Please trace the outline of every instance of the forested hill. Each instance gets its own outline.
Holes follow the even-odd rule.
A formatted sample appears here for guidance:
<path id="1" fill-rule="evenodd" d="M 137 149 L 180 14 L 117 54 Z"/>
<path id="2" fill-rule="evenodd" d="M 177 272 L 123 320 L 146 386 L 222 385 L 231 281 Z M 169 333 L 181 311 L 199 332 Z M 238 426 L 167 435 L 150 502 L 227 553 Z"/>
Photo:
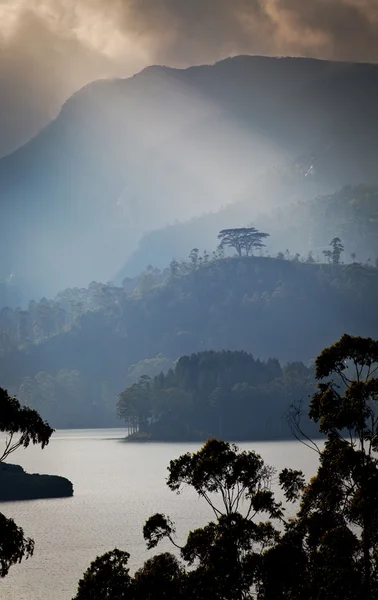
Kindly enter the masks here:
<path id="1" fill-rule="evenodd" d="M 31 305 L 29 311 L 0 311 L 3 344 L 0 362 L 0 377 L 3 384 L 39 410 L 55 426 L 90 426 L 114 423 L 116 396 L 129 382 L 128 378 L 131 366 L 145 359 L 159 356 L 172 361 L 183 355 L 204 350 L 244 350 L 263 360 L 273 356 L 283 362 L 300 360 L 306 363 L 315 357 L 323 347 L 337 339 L 344 333 L 377 337 L 376 300 L 378 296 L 378 269 L 354 264 L 345 265 L 312 263 L 264 257 L 246 257 L 224 258 L 193 253 L 189 262 L 183 263 L 172 261 L 166 274 L 149 269 L 135 282 L 125 282 L 126 289 L 91 284 L 91 290 L 68 290 L 55 301 Z"/>
<path id="2" fill-rule="evenodd" d="M 104 280 L 121 267 L 126 255 L 134 248 L 142 232 L 224 206 L 249 186 L 256 187 L 261 178 L 278 168 L 295 167 L 303 194 L 309 180 L 316 180 L 316 186 L 331 191 L 345 184 L 378 184 L 376 162 L 377 146 L 378 65 L 340 63 L 307 59 L 238 56 L 218 63 L 181 70 L 154 66 L 127 80 L 97 81 L 79 91 L 67 101 L 57 119 L 26 145 L 0 161 L 0 198 L 5 210 L 0 224 L 1 282 L 13 274 L 23 285 L 27 297 L 55 293 L 58 289 L 96 279 Z M 261 201 L 264 206 L 277 203 L 277 194 L 265 194 Z"/>
<path id="3" fill-rule="evenodd" d="M 288 416 L 292 406 L 300 408 L 307 417 L 309 397 L 315 390 L 315 375 L 313 367 L 308 368 L 300 362 L 287 364 L 282 368 L 277 359 L 269 359 L 265 362 L 254 359 L 252 355 L 241 351 L 206 351 L 179 358 L 174 369 L 151 378 L 144 375 L 120 394 L 118 405 L 119 415 L 125 422 L 129 432 L 129 439 L 140 439 L 185 440 L 218 438 L 232 440 L 270 439 L 292 437 Z M 307 434 L 319 433 L 307 418 L 301 423 Z"/>
<path id="4" fill-rule="evenodd" d="M 362 185 L 346 186 L 336 192 L 305 200 L 303 196 L 295 202 L 280 206 L 269 212 L 262 206 L 259 214 L 254 215 L 253 201 L 254 189 L 246 191 L 245 198 L 226 207 L 218 212 L 205 214 L 189 221 L 173 224 L 164 228 L 154 230 L 143 236 L 136 251 L 131 255 L 116 277 L 120 283 L 124 277 L 137 274 L 149 263 L 161 268 L 174 256 L 179 259 L 188 256 L 195 238 L 198 248 L 210 250 L 215 246 L 216 234 L 223 228 L 250 222 L 270 232 L 269 249 L 272 255 L 288 248 L 291 254 L 299 253 L 306 257 L 310 249 L 319 261 L 322 251 L 336 234 L 344 241 L 346 262 L 354 255 L 360 263 L 368 261 L 374 264 L 378 259 L 378 187 Z M 287 180 L 286 174 L 275 172 L 270 181 L 271 194 L 277 196 L 277 204 L 284 193 L 285 185 L 295 199 L 295 178 Z"/>

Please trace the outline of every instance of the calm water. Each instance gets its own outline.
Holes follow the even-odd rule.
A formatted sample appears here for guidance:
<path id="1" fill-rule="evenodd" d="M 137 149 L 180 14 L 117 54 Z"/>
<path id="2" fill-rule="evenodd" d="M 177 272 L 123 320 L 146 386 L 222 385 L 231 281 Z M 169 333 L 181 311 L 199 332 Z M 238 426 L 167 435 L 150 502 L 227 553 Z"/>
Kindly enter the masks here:
<path id="1" fill-rule="evenodd" d="M 112 429 L 108 430 L 77 430 L 57 431 L 44 451 L 34 448 L 17 451 L 10 462 L 21 464 L 27 471 L 62 475 L 68 477 L 74 484 L 74 498 L 8 503 L 0 503 L 0 511 L 24 528 L 26 534 L 34 538 L 36 546 L 34 557 L 11 568 L 10 573 L 4 580 L 0 580 L 0 600 L 70 600 L 75 593 L 77 582 L 91 561 L 97 556 L 116 547 L 126 550 L 131 554 L 130 565 L 132 571 L 141 566 L 144 560 L 156 551 L 147 552 L 142 534 L 142 528 L 146 518 L 156 512 L 164 512 L 176 521 L 179 541 L 183 541 L 189 529 L 203 524 L 213 516 L 207 506 L 188 489 L 179 496 L 169 491 L 165 483 L 169 461 L 188 451 L 195 451 L 201 444 L 126 444 L 121 441 L 125 430 Z M 286 466 L 303 469 L 308 476 L 316 471 L 317 456 L 298 442 L 260 442 L 239 445 L 244 448 L 257 450 L 268 463 L 280 469 Z M 170 548 L 161 544 L 160 551 Z"/>

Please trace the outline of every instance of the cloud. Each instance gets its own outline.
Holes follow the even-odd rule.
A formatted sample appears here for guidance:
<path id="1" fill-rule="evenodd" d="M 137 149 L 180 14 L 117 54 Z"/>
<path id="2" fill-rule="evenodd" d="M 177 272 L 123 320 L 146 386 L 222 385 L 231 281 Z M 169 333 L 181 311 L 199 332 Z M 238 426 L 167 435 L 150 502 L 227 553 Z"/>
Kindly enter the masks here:
<path id="1" fill-rule="evenodd" d="M 10 150 L 33 134 L 56 113 L 64 100 L 76 89 L 94 79 L 102 77 L 127 76 L 150 64 L 162 63 L 182 67 L 192 64 L 207 63 L 235 54 L 301 55 L 343 60 L 378 61 L 378 5 L 374 0 L 124 0 L 0 0 L 0 132 L 0 153 Z"/>

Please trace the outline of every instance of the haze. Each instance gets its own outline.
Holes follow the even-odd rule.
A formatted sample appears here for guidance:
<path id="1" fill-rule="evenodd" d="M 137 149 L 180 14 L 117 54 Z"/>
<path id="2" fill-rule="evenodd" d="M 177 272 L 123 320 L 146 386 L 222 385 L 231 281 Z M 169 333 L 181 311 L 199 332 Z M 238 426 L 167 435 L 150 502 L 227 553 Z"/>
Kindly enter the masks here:
<path id="1" fill-rule="evenodd" d="M 1 127 L 0 154 L 8 153 L 31 137 L 57 113 L 65 99 L 84 84 L 101 77 L 126 77 L 151 64 L 165 64 L 178 67 L 214 62 L 225 57 L 240 54 L 307 56 L 338 60 L 375 62 L 378 58 L 378 8 L 375 0 L 314 0 L 310 2 L 299 0 L 193 0 L 142 0 L 136 3 L 129 0 L 3 0 L 0 5 L 0 83 L 2 91 L 0 99 L 0 123 Z"/>

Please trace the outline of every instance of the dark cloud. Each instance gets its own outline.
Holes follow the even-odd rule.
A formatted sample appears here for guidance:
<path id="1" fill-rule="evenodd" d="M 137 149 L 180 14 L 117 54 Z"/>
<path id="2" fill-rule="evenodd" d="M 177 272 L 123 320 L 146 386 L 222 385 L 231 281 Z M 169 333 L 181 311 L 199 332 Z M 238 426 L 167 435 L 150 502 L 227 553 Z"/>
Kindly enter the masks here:
<path id="1" fill-rule="evenodd" d="M 305 37 L 309 34 L 315 42 L 313 49 L 315 56 L 337 60 L 378 62 L 378 6 L 374 0 L 370 2 L 341 0 L 318 0 L 311 2 L 301 2 L 301 0 L 280 0 L 277 4 L 277 9 L 282 16 L 286 30 L 298 32 L 297 47 L 302 53 L 307 53 L 309 44 Z"/>
<path id="2" fill-rule="evenodd" d="M 152 63 L 162 63 L 182 67 L 192 64 L 215 61 L 224 57 L 241 53 L 278 55 L 297 55 L 356 61 L 378 61 L 378 5 L 376 0 L 10 0 L 0 3 L 0 153 L 10 150 L 34 133 L 56 113 L 64 99 L 80 86 L 99 77 L 127 76 Z"/>

